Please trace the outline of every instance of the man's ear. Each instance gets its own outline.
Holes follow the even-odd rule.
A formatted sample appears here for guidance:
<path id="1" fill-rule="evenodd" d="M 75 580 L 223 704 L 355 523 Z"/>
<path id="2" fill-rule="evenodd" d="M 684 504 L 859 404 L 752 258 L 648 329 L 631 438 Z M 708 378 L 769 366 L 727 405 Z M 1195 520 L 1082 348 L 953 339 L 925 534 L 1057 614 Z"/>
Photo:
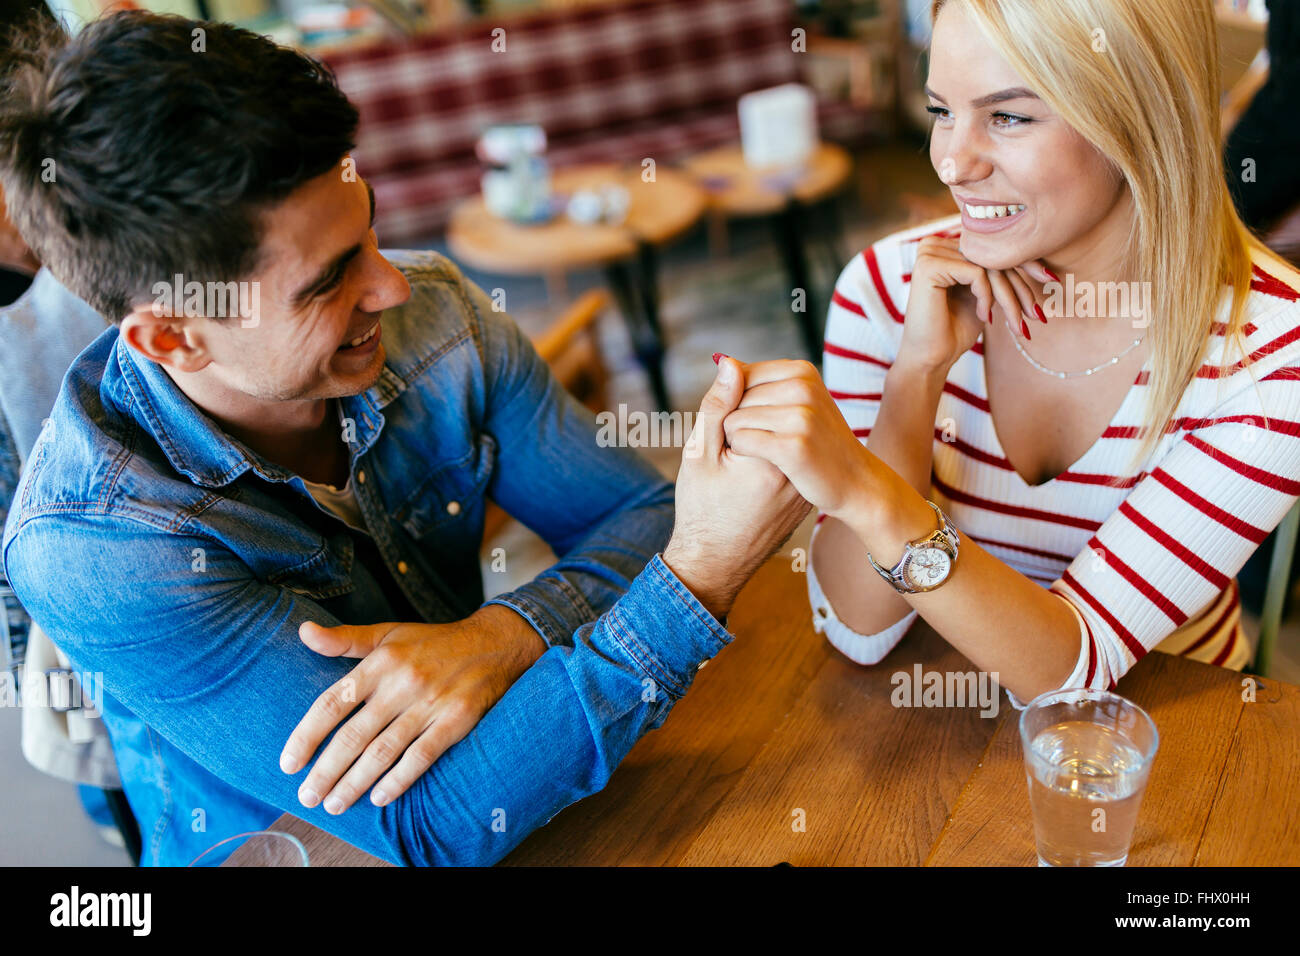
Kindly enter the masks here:
<path id="1" fill-rule="evenodd" d="M 121 320 L 119 333 L 131 347 L 148 359 L 181 372 L 196 372 L 207 366 L 212 360 L 192 320 L 174 317 L 165 313 L 159 313 L 154 303 L 137 306 Z"/>

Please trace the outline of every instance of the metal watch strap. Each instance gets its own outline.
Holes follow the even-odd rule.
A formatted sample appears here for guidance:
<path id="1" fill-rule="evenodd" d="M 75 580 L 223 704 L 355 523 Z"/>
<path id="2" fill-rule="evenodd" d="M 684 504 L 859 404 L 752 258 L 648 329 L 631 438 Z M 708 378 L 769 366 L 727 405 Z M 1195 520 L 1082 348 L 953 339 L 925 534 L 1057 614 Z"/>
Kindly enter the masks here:
<path id="1" fill-rule="evenodd" d="M 939 529 L 923 537 L 907 543 L 899 560 L 891 569 L 883 568 L 868 551 L 868 560 L 877 573 L 889 583 L 893 588 L 901 593 L 920 593 L 917 589 L 907 586 L 903 580 L 902 572 L 914 550 L 940 537 L 946 542 L 951 561 L 955 564 L 959 547 L 959 537 L 948 518 L 937 505 L 927 499 L 926 503 L 935 512 L 939 522 Z"/>

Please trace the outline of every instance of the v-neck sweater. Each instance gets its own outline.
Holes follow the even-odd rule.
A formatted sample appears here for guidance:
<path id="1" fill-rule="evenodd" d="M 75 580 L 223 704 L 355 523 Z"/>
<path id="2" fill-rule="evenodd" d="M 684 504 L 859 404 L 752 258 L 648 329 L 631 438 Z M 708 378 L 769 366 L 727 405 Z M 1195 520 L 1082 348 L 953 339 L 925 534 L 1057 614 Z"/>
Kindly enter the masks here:
<path id="1" fill-rule="evenodd" d="M 982 339 L 955 362 L 944 383 L 933 441 L 932 497 L 963 535 L 1070 605 L 1080 625 L 1080 650 L 1074 671 L 1062 686 L 1109 688 L 1152 648 L 1240 670 L 1251 654 L 1240 624 L 1240 599 L 1234 576 L 1300 495 L 1300 278 L 1256 262 L 1244 328 L 1247 354 L 1224 344 L 1231 289 L 1225 287 L 1205 358 L 1155 451 L 1136 467 L 1130 465 L 1143 433 L 1149 359 L 1099 439 L 1063 473 L 1040 485 L 1028 485 L 1006 458 L 990 413 Z M 888 235 L 852 258 L 839 276 L 829 309 L 824 360 L 824 381 L 856 436 L 868 445 L 889 370 L 898 355 L 919 241 L 927 236 L 959 237 L 960 215 Z M 877 663 L 900 640 L 917 615 L 915 611 L 877 635 L 858 634 L 840 622 L 807 562 L 814 626 L 849 657 L 861 663 Z"/>

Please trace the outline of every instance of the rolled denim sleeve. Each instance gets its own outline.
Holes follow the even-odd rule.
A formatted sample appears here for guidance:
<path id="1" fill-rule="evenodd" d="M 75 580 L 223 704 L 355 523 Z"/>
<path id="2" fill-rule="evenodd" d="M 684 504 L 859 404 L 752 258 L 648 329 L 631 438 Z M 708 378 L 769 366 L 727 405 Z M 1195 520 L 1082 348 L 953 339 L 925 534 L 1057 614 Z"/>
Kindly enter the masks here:
<path id="1" fill-rule="evenodd" d="M 673 486 L 647 461 L 630 448 L 600 445 L 596 417 L 563 389 L 522 331 L 505 313 L 496 311 L 483 291 L 462 277 L 461 283 L 479 333 L 485 390 L 482 427 L 496 438 L 500 452 L 487 494 L 500 506 L 542 537 L 558 555 L 558 561 L 531 582 L 487 602 L 510 607 L 528 620 L 549 646 L 570 644 L 577 629 L 611 608 L 655 553 L 665 548 L 674 519 Z"/>
<path id="2" fill-rule="evenodd" d="M 356 662 L 314 654 L 297 637 L 300 622 L 339 623 L 306 596 L 255 580 L 241 562 L 210 538 L 165 532 L 129 522 L 50 515 L 29 519 L 7 540 L 4 561 L 11 582 L 36 619 L 79 668 L 102 673 L 106 692 L 211 773 L 262 802 L 292 813 L 380 858 L 399 864 L 486 864 L 496 861 L 562 808 L 600 789 L 642 733 L 661 724 L 703 663 L 732 640 L 655 554 L 605 615 L 576 629 L 570 645 L 550 647 L 470 732 L 398 799 L 380 809 L 364 798 L 338 817 L 301 807 L 295 794 L 307 771 L 291 776 L 279 771 L 278 758 L 286 739 L 318 695 L 349 672 Z M 188 557 L 195 546 L 207 549 L 206 571 L 194 574 Z"/>

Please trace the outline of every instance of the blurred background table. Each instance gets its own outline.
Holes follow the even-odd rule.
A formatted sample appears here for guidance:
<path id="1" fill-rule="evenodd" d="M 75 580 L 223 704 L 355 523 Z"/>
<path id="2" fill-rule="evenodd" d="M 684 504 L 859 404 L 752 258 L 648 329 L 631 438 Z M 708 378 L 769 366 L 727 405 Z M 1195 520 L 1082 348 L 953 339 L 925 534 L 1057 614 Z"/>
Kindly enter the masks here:
<path id="1" fill-rule="evenodd" d="M 786 268 L 791 291 L 803 290 L 802 308 L 795 309 L 810 359 L 819 365 L 822 357 L 822 333 L 825 315 L 813 297 L 806 248 L 812 210 L 820 204 L 828 220 L 822 231 L 832 268 L 838 270 L 845 262 L 841 246 L 842 226 L 834 203 L 825 202 L 849 186 L 853 167 L 852 158 L 843 147 L 823 141 L 806 160 L 789 166 L 749 167 L 739 144 L 725 146 L 697 154 L 683 164 L 708 195 L 711 243 L 715 255 L 724 251 L 726 243 L 726 220 L 734 218 L 767 217 Z"/>
<path id="2" fill-rule="evenodd" d="M 703 670 L 661 728 L 639 741 L 602 791 L 562 812 L 505 858 L 505 865 L 995 865 L 1034 865 L 1036 853 L 1017 729 L 1018 715 L 1002 695 L 996 716 L 981 717 L 979 707 L 894 707 L 895 674 L 921 664 L 926 672 L 972 672 L 973 666 L 921 621 L 881 665 L 863 669 L 841 656 L 812 630 L 803 576 L 789 555 L 777 555 L 748 584 L 729 620 L 737 639 Z M 1129 865 L 1300 865 L 1300 687 L 1255 677 L 1254 701 L 1247 701 L 1243 674 L 1155 652 L 1144 659 L 1120 682 L 1117 691 L 1149 711 L 1162 737 L 1141 808 Z M 302 838 L 314 865 L 387 865 L 287 814 L 274 827 Z"/>
<path id="3" fill-rule="evenodd" d="M 543 224 L 521 225 L 489 213 L 481 195 L 461 202 L 453 209 L 447 232 L 447 244 L 456 260 L 486 272 L 517 276 L 539 274 L 546 278 L 553 302 L 567 298 L 565 276 L 569 271 L 602 266 L 627 324 L 637 356 L 648 377 L 659 409 L 671 409 L 663 374 L 664 341 L 660 322 L 656 249 L 682 236 L 700 220 L 705 210 L 705 194 L 689 177 L 661 165 L 653 170 L 653 179 L 646 181 L 641 165 L 595 164 L 556 169 L 552 175 L 552 188 L 561 199 L 581 189 L 594 190 L 614 184 L 627 190 L 630 198 L 624 222 L 584 224 L 570 220 L 562 212 Z"/>

